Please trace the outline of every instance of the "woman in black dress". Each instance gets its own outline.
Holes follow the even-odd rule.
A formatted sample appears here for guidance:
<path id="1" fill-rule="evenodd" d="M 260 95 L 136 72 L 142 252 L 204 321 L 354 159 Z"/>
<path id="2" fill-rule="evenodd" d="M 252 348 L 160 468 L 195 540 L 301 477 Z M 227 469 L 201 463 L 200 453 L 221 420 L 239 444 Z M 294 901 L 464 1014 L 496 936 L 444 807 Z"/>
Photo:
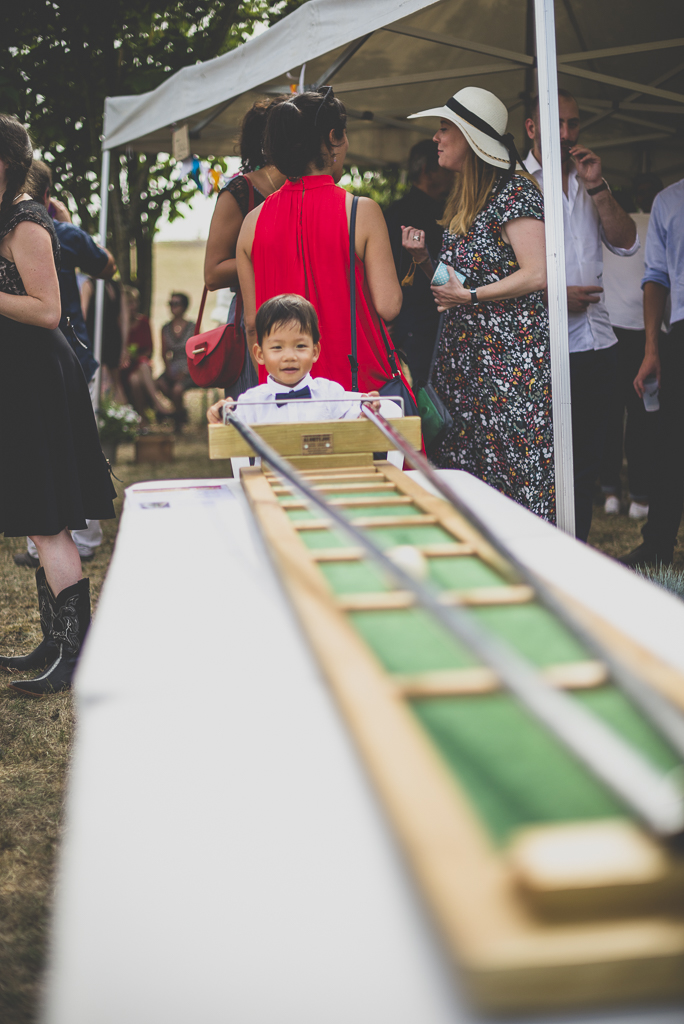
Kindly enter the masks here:
<path id="1" fill-rule="evenodd" d="M 86 381 L 75 353 L 58 328 L 61 309 L 56 265 L 59 249 L 52 221 L 43 205 L 32 200 L 22 191 L 33 155 L 29 136 L 16 119 L 0 114 L 0 422 L 0 532 L 9 537 L 30 535 L 38 550 L 41 562 L 36 577 L 43 640 L 37 649 L 24 657 L 0 657 L 0 668 L 24 671 L 42 669 L 38 676 L 9 683 L 12 690 L 36 696 L 68 689 L 90 618 L 89 580 L 81 578 L 81 561 L 69 530 L 86 528 L 86 519 L 112 519 L 114 490 L 100 445 Z"/>
<path id="2" fill-rule="evenodd" d="M 219 194 L 210 228 L 205 255 L 204 275 L 206 288 L 210 291 L 228 287 L 237 295 L 239 291 L 236 252 L 237 241 L 243 221 L 250 210 L 261 205 L 267 197 L 284 184 L 285 176 L 272 164 L 267 161 L 263 151 L 263 141 L 268 115 L 272 107 L 286 100 L 287 95 L 270 100 L 257 100 L 243 118 L 240 137 L 241 172 L 229 181 Z M 230 390 L 231 397 L 236 398 L 245 391 L 258 384 L 258 373 L 250 357 L 248 346 L 243 370 L 237 382 Z M 234 315 L 236 298 L 230 315 Z"/>

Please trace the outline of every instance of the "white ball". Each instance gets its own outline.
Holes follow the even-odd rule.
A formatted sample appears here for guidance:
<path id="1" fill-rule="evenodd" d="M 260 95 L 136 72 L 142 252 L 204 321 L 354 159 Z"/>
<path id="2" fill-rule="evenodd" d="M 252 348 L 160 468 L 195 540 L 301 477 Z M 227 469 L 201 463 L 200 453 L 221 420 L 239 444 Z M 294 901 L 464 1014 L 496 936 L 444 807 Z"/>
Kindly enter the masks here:
<path id="1" fill-rule="evenodd" d="M 423 580 L 427 578 L 429 572 L 427 559 L 417 548 L 410 545 L 398 545 L 390 549 L 385 552 L 388 558 L 396 565 L 409 575 L 418 580 Z"/>

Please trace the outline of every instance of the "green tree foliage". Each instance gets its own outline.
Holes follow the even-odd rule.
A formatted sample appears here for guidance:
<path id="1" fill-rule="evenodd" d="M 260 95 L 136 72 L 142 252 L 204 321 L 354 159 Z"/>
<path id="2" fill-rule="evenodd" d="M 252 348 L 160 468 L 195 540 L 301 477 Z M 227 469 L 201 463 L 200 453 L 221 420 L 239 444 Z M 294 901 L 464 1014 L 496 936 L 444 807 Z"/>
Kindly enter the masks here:
<path id="1" fill-rule="evenodd" d="M 211 59 L 241 44 L 253 31 L 256 23 L 273 23 L 300 5 L 304 0 L 184 0 L 180 2 L 113 0 L 25 0 L 18 6 L 7 0 L 0 8 L 0 110 L 14 114 L 30 128 L 35 144 L 52 169 L 57 196 L 61 192 L 85 230 L 95 231 L 99 205 L 101 141 L 104 98 L 108 96 L 139 94 L 153 89 L 180 68 Z M 151 291 L 152 243 L 158 220 L 165 208 L 172 220 L 178 213 L 178 205 L 193 196 L 194 190 L 171 180 L 174 163 L 163 155 L 138 153 L 130 150 L 113 154 L 110 190 L 111 211 L 109 241 L 125 280 L 134 279 L 141 292 L 142 310 L 149 310 Z"/>
<path id="2" fill-rule="evenodd" d="M 350 192 L 355 195 L 369 197 L 379 204 L 383 210 L 396 200 L 402 197 L 410 188 L 406 175 L 406 171 L 396 166 L 389 165 L 381 170 L 352 166 L 348 174 L 343 177 L 341 184 Z"/>

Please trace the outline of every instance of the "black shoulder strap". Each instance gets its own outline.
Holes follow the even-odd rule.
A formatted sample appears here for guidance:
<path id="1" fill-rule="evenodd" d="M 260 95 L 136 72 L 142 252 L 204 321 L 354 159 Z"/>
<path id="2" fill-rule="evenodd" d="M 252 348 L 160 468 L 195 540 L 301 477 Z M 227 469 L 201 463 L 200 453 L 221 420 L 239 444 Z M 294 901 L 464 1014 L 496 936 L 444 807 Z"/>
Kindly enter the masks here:
<path id="1" fill-rule="evenodd" d="M 355 229 L 358 201 L 358 197 L 354 195 L 352 202 L 349 231 L 350 245 L 350 303 L 351 325 L 351 353 L 349 357 L 352 380 L 352 391 L 358 391 L 357 331 L 356 314 L 356 286 L 355 263 Z"/>
<path id="2" fill-rule="evenodd" d="M 439 320 L 433 351 L 427 381 L 428 385 L 432 383 L 432 377 L 435 364 L 441 335 L 445 316 L 445 313 L 441 313 Z"/>

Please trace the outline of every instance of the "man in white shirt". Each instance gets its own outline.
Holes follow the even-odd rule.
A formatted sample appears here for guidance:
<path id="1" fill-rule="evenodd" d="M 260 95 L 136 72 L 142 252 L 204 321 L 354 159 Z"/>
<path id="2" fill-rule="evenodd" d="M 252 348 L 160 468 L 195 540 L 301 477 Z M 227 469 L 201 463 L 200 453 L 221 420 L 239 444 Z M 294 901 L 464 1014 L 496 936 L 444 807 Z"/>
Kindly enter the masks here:
<path id="1" fill-rule="evenodd" d="M 630 518 L 641 519 L 648 515 L 649 496 L 652 488 L 653 456 L 660 416 L 657 412 L 647 412 L 642 401 L 634 390 L 633 382 L 644 357 L 645 337 L 641 283 L 645 272 L 644 256 L 651 208 L 654 198 L 664 188 L 661 179 L 651 172 L 634 176 L 631 189 L 639 210 L 629 215 L 635 223 L 642 246 L 638 253 L 629 260 L 622 259 L 604 247 L 604 283 L 606 305 L 611 325 L 618 340 L 616 348 L 618 361 L 617 384 L 609 410 L 605 448 L 600 474 L 606 514 L 619 514 L 621 507 L 621 476 L 624 452 L 627 461 Z"/>
<path id="2" fill-rule="evenodd" d="M 615 384 L 617 365 L 615 347 L 617 340 L 611 327 L 603 296 L 602 282 L 603 266 L 602 243 L 618 256 L 630 256 L 638 250 L 639 242 L 634 223 L 613 197 L 601 174 L 601 160 L 593 152 L 577 144 L 580 127 L 579 109 L 575 100 L 566 90 L 559 90 L 559 108 L 562 163 L 565 251 L 568 300 L 575 499 L 576 536 L 586 542 L 591 523 L 594 488 L 599 472 L 605 435 L 608 395 Z M 539 108 L 537 104 L 533 117 L 526 120 L 525 126 L 533 147 L 523 164 L 543 190 L 542 155 L 540 145 Z"/>

